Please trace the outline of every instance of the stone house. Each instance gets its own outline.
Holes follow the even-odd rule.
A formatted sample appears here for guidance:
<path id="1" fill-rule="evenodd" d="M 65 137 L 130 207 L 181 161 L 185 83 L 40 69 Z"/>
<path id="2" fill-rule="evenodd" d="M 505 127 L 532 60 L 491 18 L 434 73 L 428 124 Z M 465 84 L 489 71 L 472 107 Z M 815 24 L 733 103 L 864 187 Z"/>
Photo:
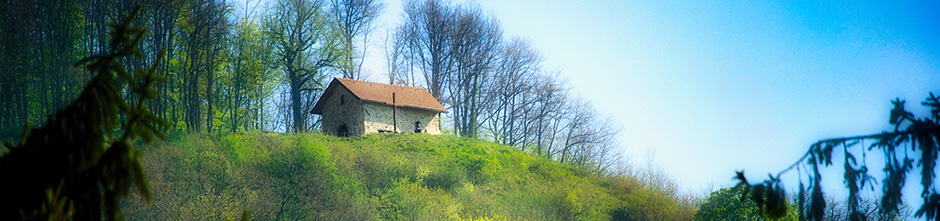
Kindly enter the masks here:
<path id="1" fill-rule="evenodd" d="M 322 115 L 321 131 L 325 134 L 337 136 L 356 136 L 373 133 L 388 132 L 441 134 L 440 114 L 448 111 L 428 91 L 422 88 L 392 85 L 340 78 L 334 78 L 315 105 L 310 113 Z"/>

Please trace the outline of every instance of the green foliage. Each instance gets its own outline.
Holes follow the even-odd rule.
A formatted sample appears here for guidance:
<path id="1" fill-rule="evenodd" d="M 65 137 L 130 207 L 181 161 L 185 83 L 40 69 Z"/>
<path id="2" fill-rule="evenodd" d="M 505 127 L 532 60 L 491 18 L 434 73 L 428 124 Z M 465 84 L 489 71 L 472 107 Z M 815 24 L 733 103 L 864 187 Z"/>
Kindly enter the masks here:
<path id="1" fill-rule="evenodd" d="M 462 219 L 501 220 L 599 220 L 616 218 L 615 214 L 631 214 L 622 219 L 643 219 L 688 220 L 692 216 L 679 216 L 675 214 L 691 214 L 691 208 L 681 207 L 675 199 L 646 187 L 629 176 L 602 177 L 504 146 L 476 139 L 420 134 L 374 134 L 358 137 L 344 138 L 313 134 L 240 133 L 224 135 L 186 134 L 177 133 L 165 142 L 158 142 L 145 149 L 147 153 L 143 159 L 154 190 L 154 204 L 143 204 L 144 200 L 139 197 L 123 205 L 128 217 L 147 220 L 236 219 L 242 209 L 251 209 L 251 219 L 270 220 L 283 219 L 372 220 L 458 220 Z"/>
<path id="2" fill-rule="evenodd" d="M 707 199 L 700 205 L 695 215 L 695 220 L 766 220 L 761 213 L 761 209 L 753 201 L 741 198 L 742 195 L 748 195 L 746 189 L 739 186 L 731 188 L 722 188 L 711 193 Z M 794 207 L 796 204 L 789 204 L 786 216 L 779 218 L 782 220 L 799 220 L 799 215 Z"/>
<path id="3" fill-rule="evenodd" d="M 226 116 L 220 123 L 228 126 L 229 131 L 234 132 L 247 128 L 260 128 L 263 123 L 259 117 L 263 114 L 264 99 L 274 92 L 274 88 L 278 79 L 272 75 L 274 71 L 269 65 L 274 62 L 272 56 L 272 45 L 265 41 L 260 25 L 247 18 L 243 18 L 240 22 L 234 25 L 231 46 L 228 50 L 227 67 L 220 77 L 220 89 L 227 92 L 220 95 L 224 101 L 219 103 L 221 111 L 217 116 L 221 117 Z"/>
<path id="4" fill-rule="evenodd" d="M 142 152 L 131 145 L 138 137 L 149 143 L 154 137 L 164 137 L 162 131 L 168 124 L 152 114 L 145 104 L 146 100 L 155 98 L 158 92 L 151 87 L 164 79 L 153 72 L 157 66 L 132 72 L 126 71 L 122 62 L 129 58 L 142 56 L 137 46 L 146 30 L 130 26 L 140 8 L 139 7 L 119 23 L 112 24 L 110 51 L 104 54 L 90 57 L 78 62 L 76 66 L 83 66 L 95 75 L 75 101 L 60 110 L 41 127 L 28 130 L 17 144 L 5 144 L 11 150 L 0 159 L 0 173 L 4 182 L 0 183 L 0 219 L 7 220 L 29 218 L 67 219 L 71 215 L 81 220 L 116 219 L 121 217 L 119 200 L 129 195 L 135 187 L 140 196 L 149 201 L 151 195 L 140 160 Z M 131 101 L 124 101 L 124 90 L 130 91 L 135 99 Z"/>
<path id="5" fill-rule="evenodd" d="M 822 176 L 819 171 L 819 167 L 823 166 L 827 167 L 833 164 L 833 150 L 842 149 L 844 174 L 843 179 L 849 194 L 846 200 L 849 220 L 866 220 L 870 215 L 860 209 L 860 191 L 867 186 L 872 189 L 876 181 L 868 172 L 866 156 L 883 157 L 885 177 L 882 182 L 880 217 L 898 217 L 902 212 L 901 189 L 904 187 L 907 173 L 913 169 L 915 160 L 920 170 L 923 203 L 914 215 L 928 219 L 940 219 L 940 195 L 937 191 L 934 180 L 940 145 L 940 100 L 932 94 L 921 104 L 931 109 L 931 115 L 922 119 L 918 119 L 904 108 L 905 101 L 898 99 L 892 101 L 893 108 L 890 112 L 889 123 L 894 126 L 894 132 L 884 132 L 877 134 L 820 140 L 812 145 L 804 156 L 791 166 L 766 181 L 756 184 L 749 183 L 742 172 L 738 172 L 737 178 L 742 186 L 754 189 L 751 199 L 760 207 L 776 208 L 786 201 L 778 178 L 784 173 L 795 168 L 805 174 L 810 186 L 805 186 L 801 176 L 799 188 L 798 199 L 800 215 L 813 220 L 823 220 L 827 204 L 821 186 Z M 870 146 L 856 149 L 851 148 L 869 140 Z M 774 210 L 768 217 L 781 217 L 783 213 L 773 213 L 780 210 Z M 881 150 L 880 154 L 871 150 Z M 857 158 L 860 151 L 862 158 Z M 765 190 L 763 195 L 753 193 L 760 193 Z"/>
<path id="6" fill-rule="evenodd" d="M 329 77 L 326 68 L 332 66 L 336 58 L 336 49 L 337 33 L 329 23 L 329 17 L 325 11 L 324 2 L 313 0 L 276 0 L 271 2 L 266 17 L 263 23 L 265 38 L 273 47 L 273 63 L 284 76 L 289 94 L 289 102 L 291 118 L 291 132 L 305 132 L 311 129 L 309 108 L 315 101 L 311 99 L 319 96 L 327 86 Z"/>

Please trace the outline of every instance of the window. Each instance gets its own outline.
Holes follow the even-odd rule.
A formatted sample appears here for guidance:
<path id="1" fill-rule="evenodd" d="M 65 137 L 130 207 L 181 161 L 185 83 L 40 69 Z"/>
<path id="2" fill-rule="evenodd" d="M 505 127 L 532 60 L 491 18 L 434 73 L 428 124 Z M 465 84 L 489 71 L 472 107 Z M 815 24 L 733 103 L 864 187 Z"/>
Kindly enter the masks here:
<path id="1" fill-rule="evenodd" d="M 415 124 L 415 128 L 414 133 L 420 133 L 422 132 L 421 128 L 421 124 L 420 121 L 416 121 Z"/>
<path id="2" fill-rule="evenodd" d="M 341 95 L 340 104 L 340 105 L 344 105 L 345 101 L 345 95 Z"/>

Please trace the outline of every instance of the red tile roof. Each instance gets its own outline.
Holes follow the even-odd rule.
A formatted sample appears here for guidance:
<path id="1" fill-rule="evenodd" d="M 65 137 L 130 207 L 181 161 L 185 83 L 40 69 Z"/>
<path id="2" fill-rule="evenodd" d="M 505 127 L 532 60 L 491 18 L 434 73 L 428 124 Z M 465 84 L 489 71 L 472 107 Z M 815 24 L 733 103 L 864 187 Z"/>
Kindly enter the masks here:
<path id="1" fill-rule="evenodd" d="M 324 93 L 311 111 L 311 113 L 318 114 L 322 114 L 325 102 L 337 89 L 344 88 L 348 90 L 358 99 L 367 102 L 389 105 L 393 105 L 392 94 L 395 94 L 395 106 L 412 108 L 437 112 L 447 112 L 443 105 L 439 102 L 424 88 L 412 87 L 384 84 L 364 81 L 341 78 L 334 78 Z"/>

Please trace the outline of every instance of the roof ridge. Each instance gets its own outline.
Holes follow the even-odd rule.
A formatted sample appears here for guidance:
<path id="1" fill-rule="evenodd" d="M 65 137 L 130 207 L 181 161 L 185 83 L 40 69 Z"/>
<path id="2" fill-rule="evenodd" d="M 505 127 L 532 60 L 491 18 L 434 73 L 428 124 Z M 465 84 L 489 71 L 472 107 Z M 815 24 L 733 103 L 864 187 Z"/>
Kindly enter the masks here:
<path id="1" fill-rule="evenodd" d="M 360 82 L 365 83 L 369 83 L 385 85 L 398 87 L 409 88 L 426 90 L 428 89 L 423 87 L 418 87 L 402 85 L 387 84 L 383 83 L 360 80 L 345 78 L 336 77 L 336 79 L 337 79 Z"/>
<path id="2" fill-rule="evenodd" d="M 357 99 L 364 101 L 376 102 L 382 104 L 393 104 L 397 106 L 416 108 L 446 113 L 447 111 L 437 98 L 433 97 L 427 89 L 417 87 L 394 85 L 368 81 L 334 77 L 330 85 L 318 101 L 311 113 L 319 113 L 324 105 L 322 101 L 334 93 L 336 87 L 342 87 L 349 91 L 349 93 Z M 397 91 L 399 96 L 396 103 L 395 95 Z"/>

